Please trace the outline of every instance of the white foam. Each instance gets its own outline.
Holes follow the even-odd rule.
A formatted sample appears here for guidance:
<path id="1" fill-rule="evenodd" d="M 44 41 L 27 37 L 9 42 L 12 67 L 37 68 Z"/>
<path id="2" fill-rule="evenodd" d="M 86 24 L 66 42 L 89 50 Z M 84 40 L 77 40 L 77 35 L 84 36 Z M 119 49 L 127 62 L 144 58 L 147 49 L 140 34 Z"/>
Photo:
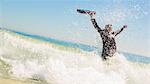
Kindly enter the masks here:
<path id="1" fill-rule="evenodd" d="M 10 73 L 12 73 L 11 75 L 20 79 L 24 79 L 29 78 L 40 80 L 45 80 L 50 84 L 143 84 L 147 84 L 150 82 L 149 77 L 150 79 L 150 71 L 149 67 L 137 64 L 132 63 L 127 61 L 124 57 L 123 55 L 116 53 L 114 57 L 110 58 L 110 60 L 103 62 L 100 57 L 93 52 L 89 53 L 90 52 L 84 52 L 84 51 L 81 53 L 66 51 L 52 47 L 53 46 L 46 45 L 42 43 L 26 39 L 27 38 L 21 38 L 23 37 L 13 35 L 7 32 L 0 32 L 1 42 L 0 49 L 1 55 L 0 53 L 0 58 L 10 65 L 11 65 Z"/>

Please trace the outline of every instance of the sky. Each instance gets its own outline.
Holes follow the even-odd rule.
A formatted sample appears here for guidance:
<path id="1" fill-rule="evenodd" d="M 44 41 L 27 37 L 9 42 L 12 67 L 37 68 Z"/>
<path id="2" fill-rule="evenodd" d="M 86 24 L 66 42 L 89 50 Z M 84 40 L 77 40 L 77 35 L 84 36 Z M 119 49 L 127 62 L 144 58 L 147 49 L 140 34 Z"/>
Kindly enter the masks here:
<path id="1" fill-rule="evenodd" d="M 149 1 L 147 0 L 0 0 L 0 25 L 1 27 L 15 30 L 28 33 L 44 36 L 66 41 L 77 42 L 85 44 L 97 46 L 97 44 L 101 44 L 101 40 L 98 33 L 97 32 L 94 28 L 90 21 L 90 17 L 86 15 L 76 13 L 76 8 L 92 10 L 96 11 L 96 19 L 100 27 L 103 28 L 107 24 L 111 24 L 113 25 L 113 29 L 114 31 L 120 28 L 125 24 L 128 25 L 128 28 L 124 30 L 121 34 L 116 37 L 117 47 L 118 45 L 118 50 L 121 51 L 133 53 L 148 56 L 150 56 L 150 30 L 149 19 L 150 21 L 149 12 Z"/>

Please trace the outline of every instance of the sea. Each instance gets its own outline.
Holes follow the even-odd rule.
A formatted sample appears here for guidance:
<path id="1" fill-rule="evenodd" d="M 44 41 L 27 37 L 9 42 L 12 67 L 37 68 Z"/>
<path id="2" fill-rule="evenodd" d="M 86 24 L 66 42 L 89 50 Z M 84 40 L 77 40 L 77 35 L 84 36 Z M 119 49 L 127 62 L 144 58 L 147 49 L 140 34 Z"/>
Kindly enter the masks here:
<path id="1" fill-rule="evenodd" d="M 32 34 L 21 32 L 9 29 L 1 28 L 0 31 L 0 84 L 2 83 L 3 84 L 9 81 L 9 83 L 16 84 L 149 84 L 150 82 L 150 57 L 118 51 L 113 57 L 109 58 L 109 60 L 105 61 L 102 60 L 100 54 L 100 50 L 102 49 L 98 49 L 98 46 L 89 45 L 80 43 L 73 42 L 56 39 L 50 37 L 46 37 Z"/>

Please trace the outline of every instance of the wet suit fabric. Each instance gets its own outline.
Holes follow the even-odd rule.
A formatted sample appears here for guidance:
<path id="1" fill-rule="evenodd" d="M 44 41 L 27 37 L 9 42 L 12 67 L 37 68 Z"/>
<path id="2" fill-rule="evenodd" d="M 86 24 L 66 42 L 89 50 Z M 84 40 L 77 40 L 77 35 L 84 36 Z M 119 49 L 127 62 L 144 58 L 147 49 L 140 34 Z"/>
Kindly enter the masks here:
<path id="1" fill-rule="evenodd" d="M 124 28 L 121 28 L 121 29 L 114 32 L 108 32 L 107 29 L 103 29 L 103 30 L 99 27 L 95 19 L 91 19 L 91 21 L 96 30 L 99 32 L 102 39 L 103 44 L 102 55 L 101 55 L 104 61 L 105 59 L 106 61 L 107 57 L 111 57 L 115 54 L 117 47 L 116 48 L 115 36 L 116 36 L 122 31 L 123 31 Z"/>

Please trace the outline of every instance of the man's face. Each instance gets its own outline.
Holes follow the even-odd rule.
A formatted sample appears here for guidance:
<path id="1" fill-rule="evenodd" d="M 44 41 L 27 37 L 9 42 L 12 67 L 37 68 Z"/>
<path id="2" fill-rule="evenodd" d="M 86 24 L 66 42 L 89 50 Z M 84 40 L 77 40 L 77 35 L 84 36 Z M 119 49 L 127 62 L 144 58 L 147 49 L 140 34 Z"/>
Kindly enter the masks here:
<path id="1" fill-rule="evenodd" d="M 106 25 L 106 28 L 108 32 L 111 32 L 112 30 L 112 26 L 113 25 L 110 24 Z"/>
<path id="2" fill-rule="evenodd" d="M 108 32 L 111 32 L 112 31 L 112 27 L 109 27 L 108 30 Z"/>

